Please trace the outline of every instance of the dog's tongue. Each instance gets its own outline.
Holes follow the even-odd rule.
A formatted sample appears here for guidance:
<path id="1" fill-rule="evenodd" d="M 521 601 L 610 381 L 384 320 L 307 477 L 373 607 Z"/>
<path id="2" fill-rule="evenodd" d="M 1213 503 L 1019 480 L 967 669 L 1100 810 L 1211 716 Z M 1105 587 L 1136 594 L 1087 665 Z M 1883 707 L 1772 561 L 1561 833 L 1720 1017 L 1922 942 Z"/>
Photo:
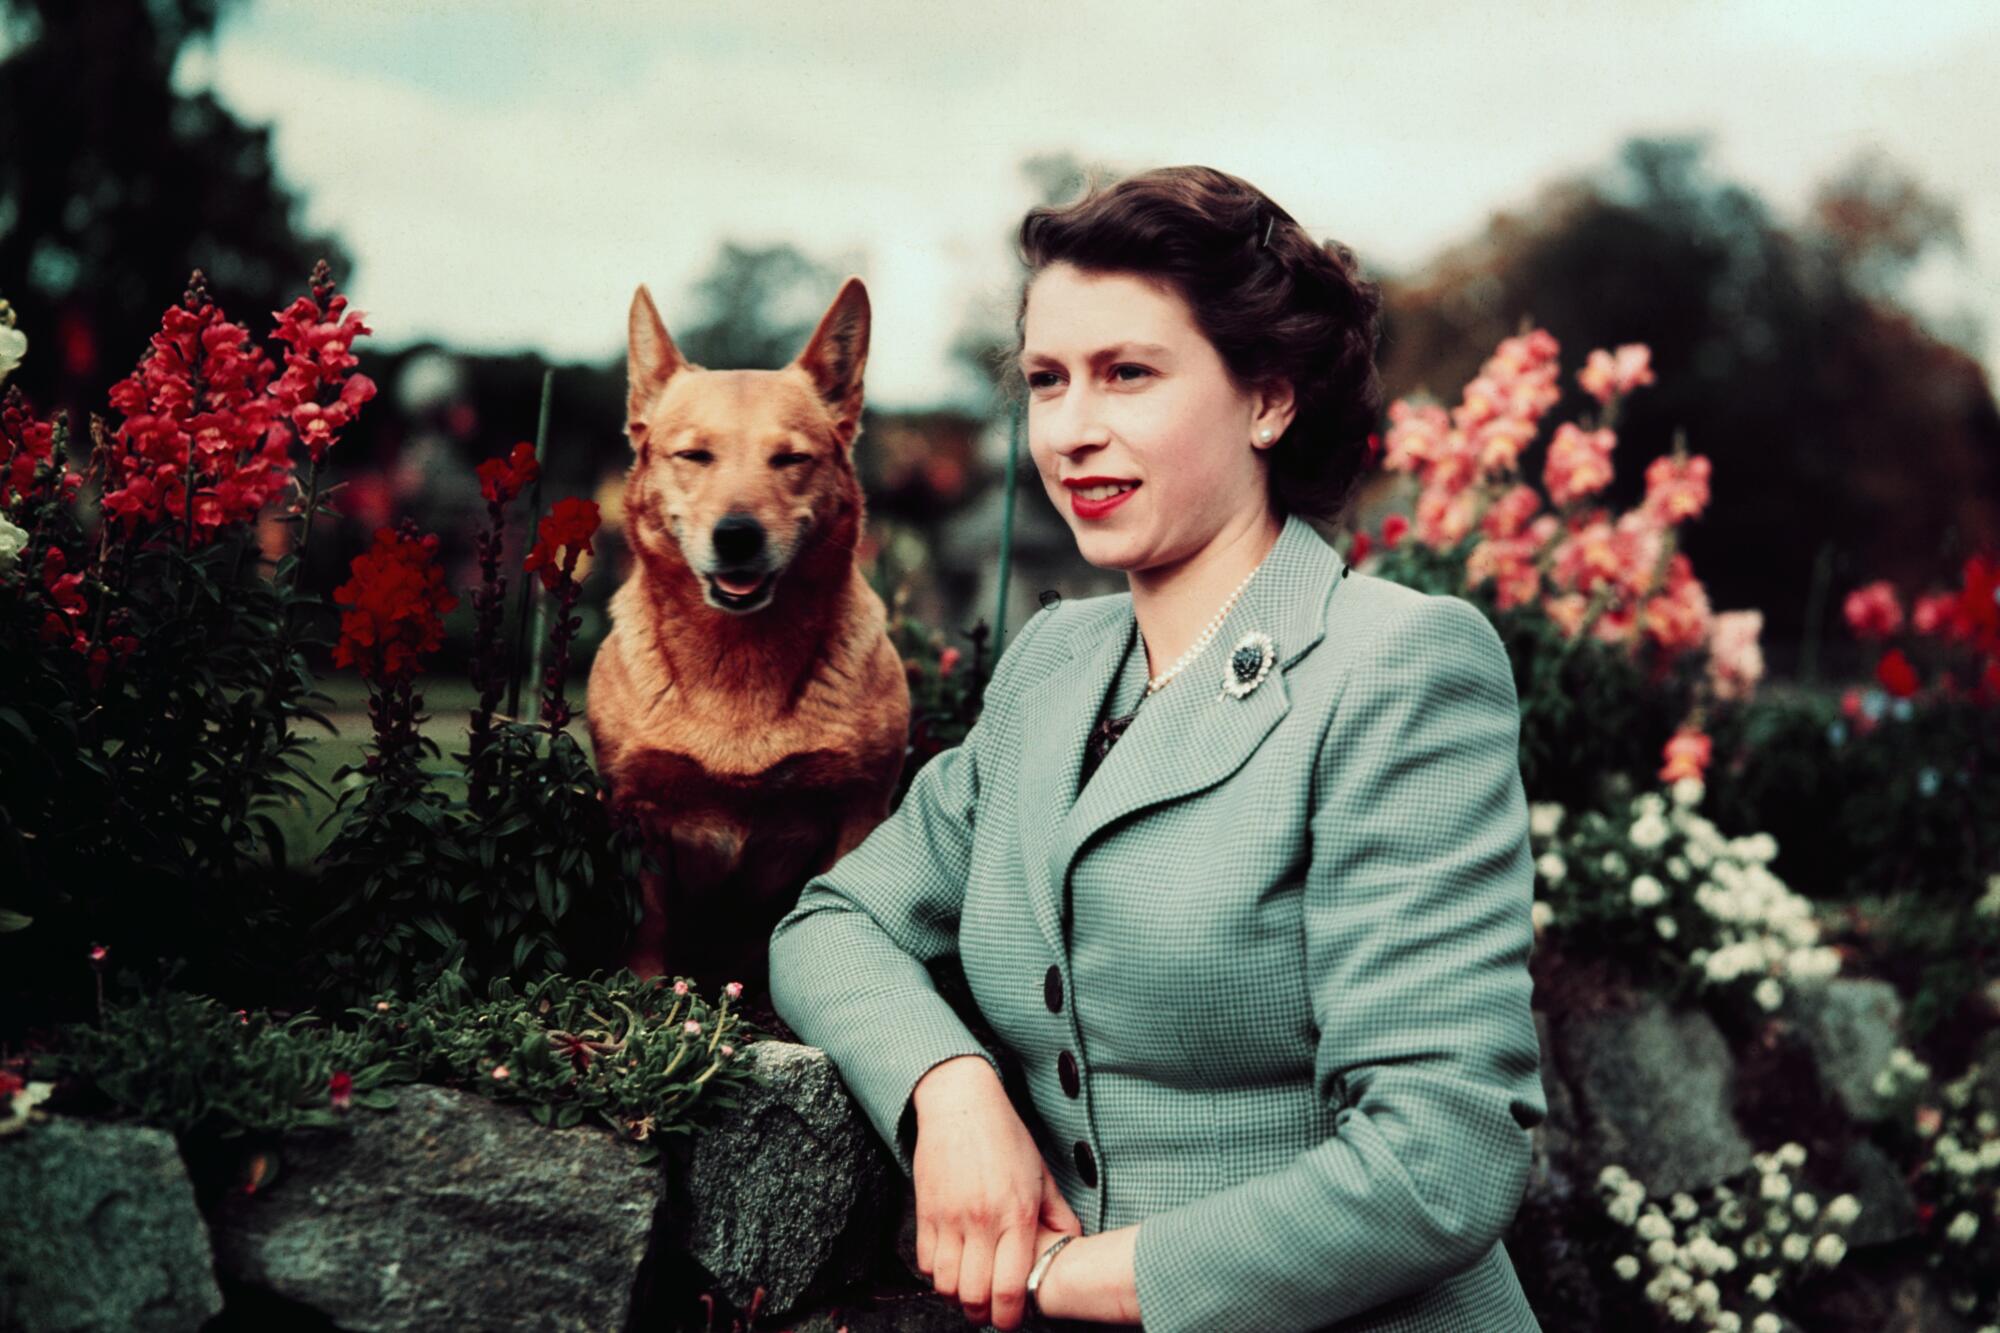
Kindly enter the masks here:
<path id="1" fill-rule="evenodd" d="M 758 579 L 735 580 L 723 575 L 716 575 L 716 582 L 724 591 L 737 595 L 746 594 L 754 590 L 762 580 Z"/>

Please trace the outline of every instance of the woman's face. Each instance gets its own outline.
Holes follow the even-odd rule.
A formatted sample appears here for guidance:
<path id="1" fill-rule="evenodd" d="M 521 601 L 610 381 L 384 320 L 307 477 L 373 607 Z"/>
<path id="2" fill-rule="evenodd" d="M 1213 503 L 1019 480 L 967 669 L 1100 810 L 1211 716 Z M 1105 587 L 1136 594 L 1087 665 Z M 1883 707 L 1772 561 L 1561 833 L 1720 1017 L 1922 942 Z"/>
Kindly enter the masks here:
<path id="1" fill-rule="evenodd" d="M 1241 393 L 1231 382 L 1217 351 L 1194 324 L 1188 306 L 1177 294 L 1126 273 L 1094 273 L 1060 262 L 1037 273 L 1028 290 L 1020 368 L 1027 384 L 1029 449 L 1048 495 L 1075 535 L 1080 554 L 1094 566 L 1135 571 L 1179 562 L 1201 551 L 1224 529 L 1261 522 L 1269 509 L 1260 430 L 1268 427 L 1275 442 L 1291 419 L 1290 394 Z M 1131 484 L 1129 493 L 1112 505 L 1089 500 L 1102 490 L 1074 484 L 1095 477 Z"/>

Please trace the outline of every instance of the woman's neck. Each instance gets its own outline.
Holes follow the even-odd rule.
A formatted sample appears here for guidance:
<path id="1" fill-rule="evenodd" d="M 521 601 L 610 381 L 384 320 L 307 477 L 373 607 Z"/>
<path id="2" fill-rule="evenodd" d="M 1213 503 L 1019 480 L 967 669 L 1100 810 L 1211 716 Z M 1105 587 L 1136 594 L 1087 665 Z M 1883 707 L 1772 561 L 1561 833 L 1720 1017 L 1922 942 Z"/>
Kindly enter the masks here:
<path id="1" fill-rule="evenodd" d="M 1149 677 L 1161 674 L 1189 648 L 1221 608 L 1224 601 L 1268 555 L 1282 529 L 1282 519 L 1265 509 L 1225 527 L 1201 550 L 1176 563 L 1128 572 L 1135 617 L 1147 653 Z"/>

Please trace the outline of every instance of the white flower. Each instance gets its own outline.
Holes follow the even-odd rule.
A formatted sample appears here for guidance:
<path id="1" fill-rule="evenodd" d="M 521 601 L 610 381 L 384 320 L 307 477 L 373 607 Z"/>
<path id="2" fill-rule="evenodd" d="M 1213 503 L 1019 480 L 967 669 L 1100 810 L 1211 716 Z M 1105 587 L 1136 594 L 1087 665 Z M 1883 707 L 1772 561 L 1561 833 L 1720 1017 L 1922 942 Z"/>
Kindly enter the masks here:
<path id="1" fill-rule="evenodd" d="M 1531 833 L 1538 838 L 1548 838 L 1554 836 L 1558 829 L 1565 813 L 1564 807 L 1558 801 L 1530 804 L 1530 823 Z"/>
<path id="2" fill-rule="evenodd" d="M 4 516 L 0 516 L 0 572 L 4 572 L 12 568 L 20 552 L 25 548 L 30 535 L 27 531 L 16 526 Z"/>
<path id="3" fill-rule="evenodd" d="M 1793 1168 L 1803 1166 L 1807 1158 L 1807 1153 L 1804 1146 L 1795 1141 L 1788 1141 L 1779 1148 L 1778 1153 L 1779 1160 L 1786 1166 Z"/>
<path id="4" fill-rule="evenodd" d="M 1650 1241 L 1673 1238 L 1674 1229 L 1670 1222 L 1659 1211 L 1650 1211 L 1639 1219 L 1635 1230 L 1641 1238 Z"/>
<path id="5" fill-rule="evenodd" d="M 1691 1221 L 1699 1212 L 1699 1206 L 1692 1196 L 1684 1192 L 1676 1192 L 1670 1197 L 1671 1215 L 1675 1221 Z"/>
<path id="6" fill-rule="evenodd" d="M 1619 1278 L 1629 1281 L 1635 1279 L 1641 1270 L 1641 1265 L 1637 1258 L 1628 1254 L 1618 1256 L 1613 1265 L 1614 1271 Z"/>
<path id="7" fill-rule="evenodd" d="M 1758 983 L 1753 992 L 1756 1002 L 1766 1011 L 1776 1010 L 1782 1003 L 1784 996 L 1783 986 L 1774 978 L 1766 977 Z"/>
<path id="8" fill-rule="evenodd" d="M 1829 1202 L 1825 1211 L 1827 1222 L 1838 1227 L 1846 1227 L 1858 1217 L 1861 1207 L 1857 1198 L 1850 1193 L 1843 1193 Z"/>
<path id="9" fill-rule="evenodd" d="M 1700 778 L 1692 776 L 1685 776 L 1676 781 L 1671 788 L 1672 799 L 1676 805 L 1686 809 L 1699 805 L 1704 793 L 1704 787 Z"/>
<path id="10" fill-rule="evenodd" d="M 1811 1249 L 1811 1242 L 1807 1236 L 1802 1233 L 1795 1232 L 1786 1235 L 1780 1243 L 1780 1251 L 1786 1259 L 1793 1262 L 1802 1262 L 1809 1256 Z"/>
<path id="11" fill-rule="evenodd" d="M 1600 867 L 1605 875 L 1615 878 L 1623 877 L 1627 872 L 1628 867 L 1625 859 L 1618 851 L 1607 851 L 1600 861 Z"/>
<path id="12" fill-rule="evenodd" d="M 1648 813 L 1642 816 L 1632 824 L 1628 832 L 1628 837 L 1633 846 L 1645 850 L 1655 849 L 1664 843 L 1669 835 L 1670 828 L 1664 819 L 1655 814 Z"/>
<path id="13" fill-rule="evenodd" d="M 1545 853 L 1536 860 L 1536 869 L 1544 880 L 1553 885 L 1561 882 L 1566 875 L 1566 865 L 1563 859 L 1558 853 L 1552 851 Z"/>
<path id="14" fill-rule="evenodd" d="M 1641 874 L 1633 880 L 1630 889 L 1630 895 L 1633 905 L 1642 909 L 1656 906 L 1666 898 L 1665 888 L 1658 879 L 1649 874 Z"/>
<path id="15" fill-rule="evenodd" d="M 1667 869 L 1670 875 L 1679 880 L 1684 881 L 1691 877 L 1691 870 L 1687 858 L 1677 855 L 1667 859 Z"/>
<path id="16" fill-rule="evenodd" d="M 1718 1333 L 1741 1333 L 1742 1323 L 1741 1316 L 1735 1312 L 1726 1310 L 1717 1312 L 1714 1317 L 1714 1327 Z"/>
<path id="17" fill-rule="evenodd" d="M 1821 1235 L 1813 1244 L 1812 1249 L 1813 1258 L 1823 1265 L 1829 1267 L 1837 1265 L 1846 1252 L 1846 1243 L 1839 1235 L 1831 1233 Z"/>
<path id="18" fill-rule="evenodd" d="M 1759 1193 L 1763 1199 L 1775 1201 L 1784 1201 L 1790 1193 L 1790 1182 L 1782 1172 L 1774 1171 L 1763 1175 Z"/>
<path id="19" fill-rule="evenodd" d="M 1782 1322 L 1777 1315 L 1769 1311 L 1765 1311 L 1757 1316 L 1752 1324 L 1752 1333 L 1782 1333 Z"/>
<path id="20" fill-rule="evenodd" d="M 1748 1294 L 1758 1301 L 1768 1302 L 1775 1295 L 1776 1285 L 1774 1277 L 1768 1273 L 1759 1273 L 1751 1279 L 1747 1286 Z"/>
<path id="21" fill-rule="evenodd" d="M 1692 1295 L 1697 1305 L 1704 1310 L 1712 1313 L 1720 1307 L 1720 1293 L 1717 1284 L 1710 1280 L 1704 1280 L 1695 1286 Z"/>
<path id="22" fill-rule="evenodd" d="M 1946 1238 L 1953 1243 L 1962 1245 L 1970 1242 L 1977 1233 L 1979 1226 L 1979 1220 L 1976 1215 L 1968 1211 L 1962 1211 L 1953 1218 L 1946 1231 Z"/>
<path id="23" fill-rule="evenodd" d="M 1815 1196 L 1808 1192 L 1801 1191 L 1794 1195 L 1792 1202 L 1793 1213 L 1800 1219 L 1811 1221 L 1818 1211 L 1818 1205 Z"/>
<path id="24" fill-rule="evenodd" d="M 1534 931 L 1538 934 L 1546 929 L 1552 921 L 1554 916 L 1553 909 L 1549 903 L 1544 900 L 1537 899 L 1531 906 L 1531 924 Z"/>
<path id="25" fill-rule="evenodd" d="M 1673 1263 L 1677 1255 L 1677 1248 L 1671 1240 L 1662 1238 L 1651 1242 L 1647 1249 L 1647 1257 L 1655 1266 L 1664 1267 Z"/>
<path id="26" fill-rule="evenodd" d="M 24 359 L 28 344 L 27 336 L 16 328 L 0 324 L 0 382 L 4 380 Z"/>
<path id="27" fill-rule="evenodd" d="M 1753 1260 L 1763 1260 L 1771 1254 L 1771 1242 L 1761 1233 L 1753 1233 L 1744 1240 L 1742 1250 L 1745 1256 Z"/>
<path id="28" fill-rule="evenodd" d="M 1658 934 L 1664 939 L 1671 939 L 1676 936 L 1678 929 L 1677 921 L 1670 916 L 1662 915 L 1655 919 L 1655 927 Z"/>

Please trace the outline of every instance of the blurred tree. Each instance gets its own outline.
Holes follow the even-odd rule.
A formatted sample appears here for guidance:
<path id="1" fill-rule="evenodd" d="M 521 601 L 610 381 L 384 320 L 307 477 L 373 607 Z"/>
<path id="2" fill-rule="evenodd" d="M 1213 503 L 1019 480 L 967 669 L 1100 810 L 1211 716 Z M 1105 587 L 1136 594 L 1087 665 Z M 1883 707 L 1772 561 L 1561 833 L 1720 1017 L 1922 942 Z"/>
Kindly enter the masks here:
<path id="1" fill-rule="evenodd" d="M 1715 464 L 1713 505 L 1686 532 L 1686 546 L 1718 610 L 1753 606 L 1765 611 L 1767 657 L 1774 673 L 1795 670 L 1809 632 L 1845 650 L 1837 612 L 1841 593 L 1875 576 L 1896 579 L 1906 590 L 1946 579 L 1969 549 L 2000 540 L 2000 416 L 1980 365 L 1962 349 L 1938 341 L 1897 304 L 1898 280 L 1925 250 L 1956 235 L 1950 212 L 1880 164 L 1864 162 L 1828 184 L 1804 225 L 1782 226 L 1752 192 L 1706 174 L 1702 139 L 1630 140 L 1610 172 L 1551 183 L 1523 210 L 1495 214 L 1482 234 L 1438 256 L 1420 272 L 1385 284 L 1394 321 L 1383 343 L 1383 373 L 1391 397 L 1427 388 L 1450 405 L 1498 341 L 1529 320 L 1558 337 L 1569 373 L 1554 418 L 1571 419 L 1590 403 L 1572 378 L 1590 348 L 1642 341 L 1651 347 L 1659 384 L 1638 391 L 1624 407 L 1609 503 L 1621 509 L 1642 497 L 1644 465 L 1669 449 L 1676 426 Z M 1523 460 L 1532 475 L 1540 472 L 1539 444 Z"/>
<path id="2" fill-rule="evenodd" d="M 314 260 L 326 256 L 343 286 L 353 284 L 348 258 L 333 240 L 305 235 L 294 221 L 294 197 L 275 179 L 267 128 L 244 125 L 209 92 L 179 93 L 171 83 L 177 57 L 187 43 L 209 39 L 234 0 L 0 0 L 0 240 L 0 292 L 14 303 L 32 352 L 15 377 L 40 409 L 102 410 L 104 390 L 137 362 L 164 309 L 178 299 L 191 268 L 202 267 L 219 302 L 261 337 L 267 316 L 305 288 Z"/>
<path id="3" fill-rule="evenodd" d="M 847 272 L 814 260 L 787 244 L 756 248 L 725 241 L 706 274 L 692 288 L 703 309 L 698 319 L 677 321 L 670 309 L 661 314 L 681 351 L 698 364 L 715 369 L 777 369 L 791 362 L 801 351 L 844 280 Z"/>

